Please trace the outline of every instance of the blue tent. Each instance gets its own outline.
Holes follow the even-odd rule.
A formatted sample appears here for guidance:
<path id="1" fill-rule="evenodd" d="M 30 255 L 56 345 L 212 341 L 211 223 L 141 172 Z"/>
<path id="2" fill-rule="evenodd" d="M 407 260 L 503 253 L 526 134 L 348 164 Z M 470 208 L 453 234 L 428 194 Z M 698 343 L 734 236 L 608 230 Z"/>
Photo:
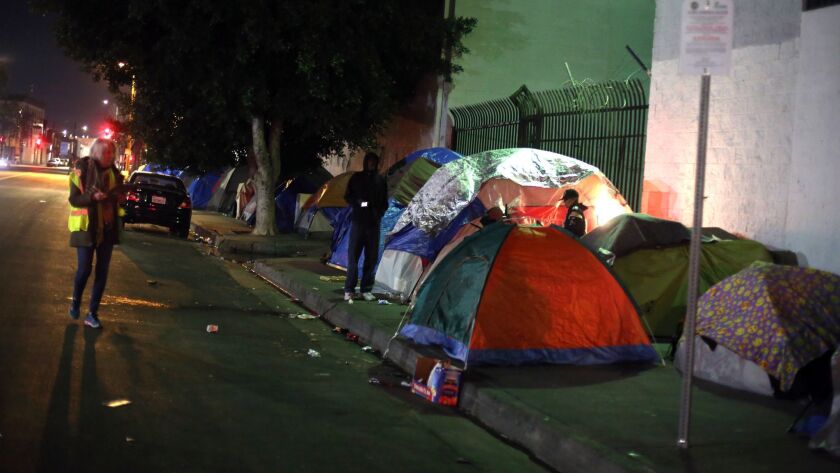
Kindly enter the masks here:
<path id="1" fill-rule="evenodd" d="M 395 182 L 403 178 L 406 172 L 410 173 L 411 165 L 420 158 L 439 166 L 461 158 L 464 156 L 446 148 L 430 148 L 413 152 L 398 162 L 391 166 L 386 174 L 389 184 L 389 196 L 397 190 Z M 346 269 L 348 262 L 349 232 L 349 221 L 352 213 L 348 211 L 336 219 L 343 218 L 348 221 L 333 223 L 333 244 L 331 248 L 331 256 L 328 263 L 335 267 Z M 379 253 L 376 262 L 384 251 L 386 236 L 393 228 L 405 208 L 405 204 L 392 197 L 389 201 L 389 206 L 380 223 Z M 364 255 L 359 262 L 360 272 L 364 261 Z"/>
<path id="2" fill-rule="evenodd" d="M 189 186 L 188 191 L 194 209 L 201 210 L 206 208 L 221 178 L 221 174 L 217 172 L 211 172 L 194 180 Z"/>

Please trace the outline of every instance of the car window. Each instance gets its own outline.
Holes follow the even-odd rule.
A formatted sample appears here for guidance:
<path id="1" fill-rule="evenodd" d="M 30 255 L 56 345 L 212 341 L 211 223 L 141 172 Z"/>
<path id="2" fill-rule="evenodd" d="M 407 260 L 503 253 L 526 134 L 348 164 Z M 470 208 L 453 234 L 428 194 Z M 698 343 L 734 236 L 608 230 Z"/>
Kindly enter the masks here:
<path id="1" fill-rule="evenodd" d="M 151 185 L 179 190 L 184 190 L 183 183 L 177 178 L 165 176 L 153 175 L 136 174 L 132 180 L 132 183 L 144 185 Z"/>

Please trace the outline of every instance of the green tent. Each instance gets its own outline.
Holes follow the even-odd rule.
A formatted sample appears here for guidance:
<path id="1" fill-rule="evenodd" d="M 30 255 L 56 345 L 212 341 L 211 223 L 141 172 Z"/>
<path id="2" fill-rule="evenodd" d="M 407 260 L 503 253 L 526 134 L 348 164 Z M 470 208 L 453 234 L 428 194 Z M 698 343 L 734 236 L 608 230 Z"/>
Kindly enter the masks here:
<path id="1" fill-rule="evenodd" d="M 658 337 L 674 337 L 686 313 L 689 254 L 689 245 L 657 249 L 642 249 L 616 259 L 613 270 L 632 295 L 649 324 L 654 335 Z M 747 267 L 755 261 L 772 262 L 771 256 L 762 244 L 751 240 L 732 240 L 703 243 L 701 249 L 699 289 L 701 295 L 713 285 Z"/>
<path id="2" fill-rule="evenodd" d="M 441 165 L 421 157 L 415 160 L 408 165 L 390 175 L 388 179 L 388 187 L 393 198 L 402 205 L 405 206 L 409 204 L 416 193 L 428 180 Z"/>
<path id="3" fill-rule="evenodd" d="M 681 222 L 659 219 L 643 213 L 630 213 L 617 216 L 582 237 L 581 241 L 595 252 L 602 248 L 620 257 L 642 248 L 655 248 L 681 244 L 690 240 L 691 233 Z"/>

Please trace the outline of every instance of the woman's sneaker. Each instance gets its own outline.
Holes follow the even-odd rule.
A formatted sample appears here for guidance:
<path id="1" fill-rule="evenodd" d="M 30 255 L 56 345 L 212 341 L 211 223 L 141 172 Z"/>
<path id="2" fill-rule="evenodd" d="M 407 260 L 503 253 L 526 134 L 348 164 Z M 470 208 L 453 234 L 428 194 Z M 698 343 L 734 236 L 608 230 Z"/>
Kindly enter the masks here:
<path id="1" fill-rule="evenodd" d="M 88 313 L 84 321 L 85 325 L 95 329 L 99 329 L 102 327 L 100 322 L 98 319 L 98 317 L 90 313 Z"/>
<path id="2" fill-rule="evenodd" d="M 76 320 L 80 317 L 80 310 L 79 306 L 75 304 L 71 304 L 69 311 L 69 315 L 71 319 Z"/>
<path id="3" fill-rule="evenodd" d="M 373 301 L 377 299 L 375 295 L 371 292 L 365 292 L 361 295 L 363 296 L 364 300 L 369 301 Z"/>
<path id="4" fill-rule="evenodd" d="M 345 292 L 344 295 L 344 300 L 350 304 L 352 304 L 356 296 L 356 294 L 352 292 Z"/>

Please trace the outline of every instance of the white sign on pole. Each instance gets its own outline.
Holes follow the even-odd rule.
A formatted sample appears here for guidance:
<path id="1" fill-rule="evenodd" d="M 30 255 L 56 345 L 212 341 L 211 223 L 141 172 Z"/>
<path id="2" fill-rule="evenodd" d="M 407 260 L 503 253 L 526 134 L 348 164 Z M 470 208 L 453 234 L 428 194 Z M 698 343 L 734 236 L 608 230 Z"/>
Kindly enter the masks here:
<path id="1" fill-rule="evenodd" d="M 734 8 L 731 0 L 683 0 L 680 46 L 680 64 L 679 73 L 685 75 L 728 75 L 730 67 Z"/>

